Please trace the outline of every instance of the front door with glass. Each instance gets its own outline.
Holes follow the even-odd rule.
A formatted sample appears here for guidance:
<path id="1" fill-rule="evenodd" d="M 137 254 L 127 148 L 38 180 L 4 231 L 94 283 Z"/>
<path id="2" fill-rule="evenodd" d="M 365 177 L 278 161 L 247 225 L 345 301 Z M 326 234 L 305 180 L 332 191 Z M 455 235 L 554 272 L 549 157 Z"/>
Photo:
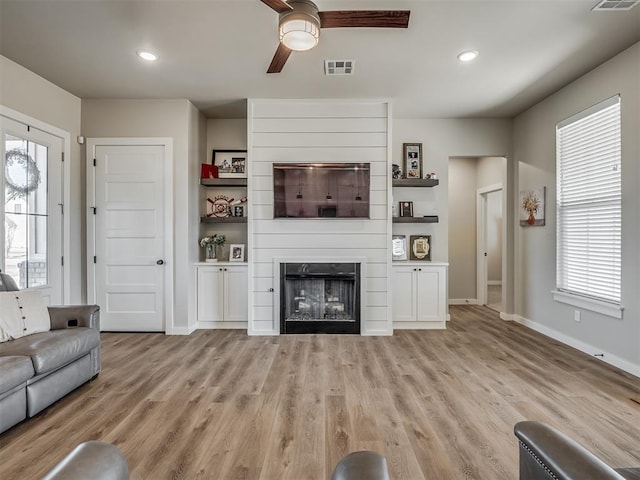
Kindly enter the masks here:
<path id="1" fill-rule="evenodd" d="M 4 196 L 4 206 L 1 225 L 4 231 L 0 238 L 2 245 L 0 263 L 2 271 L 12 276 L 21 289 L 34 288 L 40 289 L 46 304 L 63 304 L 62 233 L 62 139 L 19 122 L 0 116 L 2 143 L 1 149 L 4 166 L 0 174 Z"/>

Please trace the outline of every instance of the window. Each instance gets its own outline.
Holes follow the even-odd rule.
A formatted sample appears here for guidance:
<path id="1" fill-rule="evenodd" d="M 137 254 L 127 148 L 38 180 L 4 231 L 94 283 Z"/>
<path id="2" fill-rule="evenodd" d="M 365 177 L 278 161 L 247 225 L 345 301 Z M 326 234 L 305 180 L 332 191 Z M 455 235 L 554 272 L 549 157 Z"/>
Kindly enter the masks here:
<path id="1" fill-rule="evenodd" d="M 616 96 L 557 124 L 557 289 L 555 299 L 612 316 L 621 317 L 620 299 L 621 285 L 621 141 L 620 97 Z"/>

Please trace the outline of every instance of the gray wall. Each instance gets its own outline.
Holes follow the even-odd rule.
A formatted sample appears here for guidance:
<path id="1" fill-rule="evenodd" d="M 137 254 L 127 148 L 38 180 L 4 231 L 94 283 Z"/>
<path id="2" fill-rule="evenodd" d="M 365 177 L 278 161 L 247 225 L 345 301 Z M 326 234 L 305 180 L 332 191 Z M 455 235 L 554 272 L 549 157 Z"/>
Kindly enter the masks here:
<path id="1" fill-rule="evenodd" d="M 70 215 L 70 248 L 73 253 L 84 252 L 84 225 L 82 204 L 84 197 L 84 171 L 81 159 L 81 149 L 75 138 L 81 133 L 81 103 L 80 99 L 5 57 L 0 56 L 0 104 L 11 109 L 65 131 L 69 133 L 71 141 L 70 152 L 66 152 L 66 160 L 71 163 L 70 193 L 71 205 L 66 206 L 65 213 Z M 64 261 L 70 262 L 71 286 L 70 299 L 72 303 L 80 303 L 86 299 L 86 291 L 84 254 L 79 253 Z"/>
<path id="2" fill-rule="evenodd" d="M 604 359 L 640 373 L 640 280 L 640 251 L 638 247 L 640 211 L 640 190 L 637 186 L 639 178 L 640 134 L 640 42 L 517 117 L 514 126 L 514 158 L 517 162 L 518 190 L 540 185 L 547 186 L 546 226 L 537 228 L 524 228 L 516 226 L 516 296 L 515 311 L 521 320 L 555 337 L 593 353 L 605 353 Z M 621 320 L 584 310 L 580 324 L 574 321 L 574 307 L 553 301 L 551 291 L 555 283 L 555 264 L 556 218 L 554 206 L 556 201 L 555 148 L 555 123 L 617 94 L 621 94 L 622 132 L 622 220 L 622 304 L 625 310 Z M 517 211 L 513 220 L 517 226 Z"/>

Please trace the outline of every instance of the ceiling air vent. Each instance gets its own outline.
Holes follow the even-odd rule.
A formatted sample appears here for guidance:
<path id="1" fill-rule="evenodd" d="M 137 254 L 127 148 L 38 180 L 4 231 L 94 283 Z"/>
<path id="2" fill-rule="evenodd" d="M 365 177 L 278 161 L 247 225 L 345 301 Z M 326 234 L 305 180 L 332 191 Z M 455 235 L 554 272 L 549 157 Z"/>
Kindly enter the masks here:
<path id="1" fill-rule="evenodd" d="M 352 75 L 354 70 L 355 64 L 354 60 L 325 60 L 325 75 Z"/>
<path id="2" fill-rule="evenodd" d="M 594 11 L 620 11 L 629 10 L 638 4 L 640 0 L 602 0 L 591 9 Z"/>

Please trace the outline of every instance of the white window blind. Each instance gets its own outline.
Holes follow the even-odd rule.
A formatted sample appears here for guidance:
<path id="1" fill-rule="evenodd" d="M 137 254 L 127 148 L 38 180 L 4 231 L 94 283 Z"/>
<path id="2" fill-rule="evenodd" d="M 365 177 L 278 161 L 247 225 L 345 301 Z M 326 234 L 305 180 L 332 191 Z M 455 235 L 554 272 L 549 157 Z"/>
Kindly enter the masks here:
<path id="1" fill-rule="evenodd" d="M 557 125 L 557 286 L 559 292 L 577 295 L 598 301 L 620 304 L 621 278 L 621 140 L 620 97 L 616 96 L 570 118 Z"/>

